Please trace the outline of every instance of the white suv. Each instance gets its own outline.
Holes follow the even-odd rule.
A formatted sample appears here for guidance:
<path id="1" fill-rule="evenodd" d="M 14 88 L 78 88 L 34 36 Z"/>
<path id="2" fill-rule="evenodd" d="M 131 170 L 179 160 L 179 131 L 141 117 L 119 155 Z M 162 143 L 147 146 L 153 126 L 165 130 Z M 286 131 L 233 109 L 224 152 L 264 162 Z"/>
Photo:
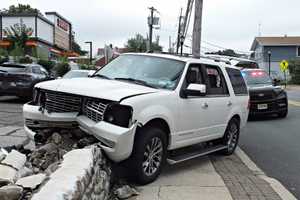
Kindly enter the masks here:
<path id="1" fill-rule="evenodd" d="M 144 184 L 154 181 L 160 173 L 162 165 L 165 161 L 173 164 L 213 152 L 220 151 L 226 154 L 232 154 L 238 143 L 240 128 L 244 127 L 247 121 L 249 96 L 244 80 L 239 69 L 213 59 L 198 59 L 161 54 L 123 54 L 98 71 L 91 78 L 62 79 L 40 83 L 35 88 L 33 101 L 24 105 L 23 109 L 25 124 L 25 129 L 29 137 L 33 139 L 37 131 L 46 128 L 79 128 L 88 134 L 95 136 L 100 142 L 103 149 L 109 158 L 115 162 L 125 161 L 128 165 L 139 183 Z M 187 150 L 181 149 L 193 145 Z"/>

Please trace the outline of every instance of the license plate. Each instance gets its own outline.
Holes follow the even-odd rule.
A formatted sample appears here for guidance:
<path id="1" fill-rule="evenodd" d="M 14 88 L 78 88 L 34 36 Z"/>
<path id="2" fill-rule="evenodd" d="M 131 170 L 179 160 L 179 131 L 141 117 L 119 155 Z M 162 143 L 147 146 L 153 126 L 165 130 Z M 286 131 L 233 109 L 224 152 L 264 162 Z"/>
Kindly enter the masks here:
<path id="1" fill-rule="evenodd" d="M 257 106 L 258 110 L 263 110 L 268 109 L 268 104 L 258 104 Z"/>
<path id="2" fill-rule="evenodd" d="M 14 82 L 10 82 L 10 84 L 9 85 L 13 87 L 17 86 L 16 85 L 16 83 Z"/>

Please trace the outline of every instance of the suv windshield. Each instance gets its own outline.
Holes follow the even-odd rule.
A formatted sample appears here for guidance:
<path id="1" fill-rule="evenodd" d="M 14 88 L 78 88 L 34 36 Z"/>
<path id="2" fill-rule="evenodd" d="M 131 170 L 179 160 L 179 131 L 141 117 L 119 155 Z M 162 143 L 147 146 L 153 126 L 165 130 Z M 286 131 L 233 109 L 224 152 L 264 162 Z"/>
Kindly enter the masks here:
<path id="1" fill-rule="evenodd" d="M 248 85 L 252 85 L 267 84 L 272 84 L 272 81 L 270 77 L 265 71 L 260 70 L 257 70 L 253 71 L 243 71 L 242 74 L 244 77 Z"/>
<path id="2" fill-rule="evenodd" d="M 150 56 L 140 55 L 122 55 L 117 58 L 98 71 L 93 77 L 96 77 L 119 80 L 120 81 L 125 81 L 150 87 L 174 90 L 177 85 L 182 73 L 185 66 L 185 62 L 169 59 Z"/>

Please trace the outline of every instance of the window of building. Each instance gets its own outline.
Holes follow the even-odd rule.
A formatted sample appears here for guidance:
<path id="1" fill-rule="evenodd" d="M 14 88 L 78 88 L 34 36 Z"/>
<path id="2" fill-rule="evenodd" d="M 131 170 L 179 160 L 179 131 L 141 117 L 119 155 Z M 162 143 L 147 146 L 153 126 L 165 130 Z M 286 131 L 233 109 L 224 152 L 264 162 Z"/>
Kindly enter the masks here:
<path id="1" fill-rule="evenodd" d="M 297 53 L 297 57 L 300 57 L 300 46 L 298 46 L 296 50 L 297 50 L 296 53 Z"/>

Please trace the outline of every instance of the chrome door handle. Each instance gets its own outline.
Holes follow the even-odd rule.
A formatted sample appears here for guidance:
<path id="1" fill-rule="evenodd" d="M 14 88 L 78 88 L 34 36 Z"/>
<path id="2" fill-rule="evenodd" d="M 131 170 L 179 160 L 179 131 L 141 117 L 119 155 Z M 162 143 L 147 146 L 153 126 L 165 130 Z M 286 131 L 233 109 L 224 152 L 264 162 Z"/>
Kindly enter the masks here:
<path id="1" fill-rule="evenodd" d="M 206 102 L 202 104 L 202 108 L 208 108 L 208 104 Z"/>
<path id="2" fill-rule="evenodd" d="M 227 104 L 227 106 L 230 106 L 228 107 L 232 106 L 232 102 L 230 100 Z"/>

